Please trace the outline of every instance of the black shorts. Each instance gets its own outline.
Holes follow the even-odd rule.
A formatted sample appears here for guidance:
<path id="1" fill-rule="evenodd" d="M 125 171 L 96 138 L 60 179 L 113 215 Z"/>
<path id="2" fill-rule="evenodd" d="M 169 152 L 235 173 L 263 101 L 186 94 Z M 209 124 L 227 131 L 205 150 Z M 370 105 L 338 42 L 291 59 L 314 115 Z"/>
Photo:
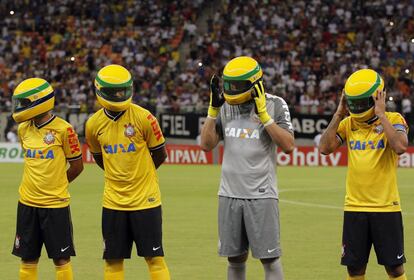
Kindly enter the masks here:
<path id="1" fill-rule="evenodd" d="M 164 256 L 162 244 L 162 215 L 161 206 L 158 207 L 134 211 L 122 211 L 103 208 L 102 217 L 102 231 L 104 242 L 104 248 L 103 259 L 123 259 L 131 257 L 132 243 L 135 242 L 138 256 L 147 257 Z"/>
<path id="2" fill-rule="evenodd" d="M 75 256 L 75 251 L 73 241 L 73 231 L 69 206 L 62 208 L 41 208 L 28 206 L 19 202 L 17 210 L 17 219 L 16 234 L 12 253 L 17 256 L 29 260 L 36 259 L 40 257 L 43 244 L 45 244 L 49 259 L 66 259 L 71 256 Z"/>
<path id="3" fill-rule="evenodd" d="M 342 244 L 342 253 L 341 264 L 348 266 L 361 266 L 368 263 L 371 247 L 373 244 L 377 257 L 378 264 L 389 266 L 399 265 L 405 263 L 403 229 L 403 225 L 401 212 L 346 212 L 344 214 L 344 218 Z"/>

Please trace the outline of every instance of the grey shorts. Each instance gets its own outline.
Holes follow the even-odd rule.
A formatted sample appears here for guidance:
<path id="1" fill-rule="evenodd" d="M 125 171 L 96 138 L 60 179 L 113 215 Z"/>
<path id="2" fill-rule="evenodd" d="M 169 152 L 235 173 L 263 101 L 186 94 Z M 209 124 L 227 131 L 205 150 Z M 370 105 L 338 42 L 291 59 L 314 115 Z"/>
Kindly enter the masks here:
<path id="1" fill-rule="evenodd" d="M 274 199 L 239 199 L 219 196 L 218 226 L 219 232 L 219 239 L 218 252 L 220 256 L 231 257 L 242 255 L 248 252 L 250 247 L 253 257 L 260 259 L 281 257 L 279 217 L 278 200 Z"/>

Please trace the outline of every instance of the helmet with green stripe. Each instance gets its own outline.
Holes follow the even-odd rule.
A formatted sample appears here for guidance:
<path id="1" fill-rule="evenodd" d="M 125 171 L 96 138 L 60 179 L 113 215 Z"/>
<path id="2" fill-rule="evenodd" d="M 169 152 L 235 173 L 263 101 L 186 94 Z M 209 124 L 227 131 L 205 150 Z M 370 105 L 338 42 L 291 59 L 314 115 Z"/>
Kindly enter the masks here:
<path id="1" fill-rule="evenodd" d="M 13 93 L 12 100 L 12 108 L 13 112 L 12 116 L 15 121 L 19 123 L 32 119 L 35 117 L 47 112 L 53 109 L 55 100 L 54 91 L 52 87 L 46 80 L 39 78 L 30 78 L 21 82 L 15 89 Z"/>
<path id="2" fill-rule="evenodd" d="M 227 63 L 223 71 L 223 77 L 224 97 L 227 103 L 232 105 L 236 105 L 244 103 L 252 99 L 252 92 L 254 85 L 262 79 L 263 75 L 263 71 L 258 62 L 254 59 L 250 57 L 246 56 L 241 56 L 233 59 Z"/>
<path id="3" fill-rule="evenodd" d="M 374 116 L 374 106 L 375 104 L 373 98 L 375 98 L 378 92 L 384 90 L 384 82 L 380 75 L 375 71 L 371 69 L 362 69 L 353 73 L 347 80 L 345 84 L 344 92 L 348 107 L 351 117 L 352 117 L 361 121 L 365 121 Z"/>
<path id="4" fill-rule="evenodd" d="M 117 112 L 124 111 L 130 106 L 132 98 L 133 90 L 133 81 L 132 77 L 130 73 L 127 69 L 119 65 L 113 64 L 104 67 L 98 72 L 94 82 L 98 102 L 105 108 L 111 111 Z"/>

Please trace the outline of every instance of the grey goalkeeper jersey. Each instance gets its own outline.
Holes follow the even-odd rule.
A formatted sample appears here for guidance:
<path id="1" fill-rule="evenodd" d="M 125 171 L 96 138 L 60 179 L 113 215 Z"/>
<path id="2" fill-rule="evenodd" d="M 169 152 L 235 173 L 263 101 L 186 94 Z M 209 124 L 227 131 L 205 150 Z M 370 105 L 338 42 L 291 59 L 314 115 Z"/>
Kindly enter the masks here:
<path id="1" fill-rule="evenodd" d="M 224 153 L 220 186 L 218 194 L 221 196 L 246 199 L 269 198 L 278 198 L 277 184 L 277 180 L 275 172 L 276 162 L 276 146 L 273 142 L 261 123 L 254 110 L 254 100 L 240 105 L 228 105 L 226 102 L 222 107 L 216 122 L 216 129 L 224 143 Z M 293 134 L 293 129 L 287 104 L 282 98 L 272 95 L 266 94 L 266 98 L 267 110 L 269 114 L 279 126 L 287 130 Z"/>

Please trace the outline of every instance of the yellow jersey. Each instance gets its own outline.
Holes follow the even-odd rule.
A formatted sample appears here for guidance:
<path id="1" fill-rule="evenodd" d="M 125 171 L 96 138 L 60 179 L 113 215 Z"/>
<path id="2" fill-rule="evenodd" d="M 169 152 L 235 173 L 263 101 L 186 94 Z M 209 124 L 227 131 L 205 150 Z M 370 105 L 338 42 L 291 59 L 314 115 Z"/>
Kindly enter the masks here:
<path id="1" fill-rule="evenodd" d="M 54 116 L 46 122 L 38 126 L 32 121 L 27 121 L 20 124 L 18 128 L 18 133 L 24 153 L 24 168 L 23 177 L 19 188 L 20 202 L 29 206 L 45 208 L 56 208 L 65 207 L 69 205 L 70 196 L 68 191 L 67 166 L 67 161 L 76 160 L 82 158 L 81 149 L 76 132 L 70 124 L 59 117 Z"/>
<path id="2" fill-rule="evenodd" d="M 103 203 L 103 207 L 116 210 L 138 210 L 156 207 L 161 204 L 161 200 L 158 179 L 156 171 L 151 155 L 151 151 L 161 148 L 165 145 L 165 140 L 158 123 L 155 117 L 147 110 L 137 105 L 133 104 L 125 111 L 121 112 L 115 117 L 111 116 L 106 109 L 101 109 L 94 114 L 86 123 L 86 137 L 91 153 L 96 154 L 102 154 L 105 171 L 105 181 Z"/>
<path id="3" fill-rule="evenodd" d="M 342 142 L 346 142 L 348 150 L 348 168 L 346 182 L 345 211 L 380 212 L 392 212 L 401 211 L 399 192 L 398 193 L 396 170 L 398 162 L 398 156 L 389 145 L 380 121 L 377 117 L 370 121 L 363 123 L 357 122 L 350 117 L 348 117 L 341 121 L 337 131 L 337 136 Z M 395 129 L 407 134 L 408 129 L 407 125 L 403 117 L 399 113 L 391 112 L 386 112 L 386 116 Z"/>

